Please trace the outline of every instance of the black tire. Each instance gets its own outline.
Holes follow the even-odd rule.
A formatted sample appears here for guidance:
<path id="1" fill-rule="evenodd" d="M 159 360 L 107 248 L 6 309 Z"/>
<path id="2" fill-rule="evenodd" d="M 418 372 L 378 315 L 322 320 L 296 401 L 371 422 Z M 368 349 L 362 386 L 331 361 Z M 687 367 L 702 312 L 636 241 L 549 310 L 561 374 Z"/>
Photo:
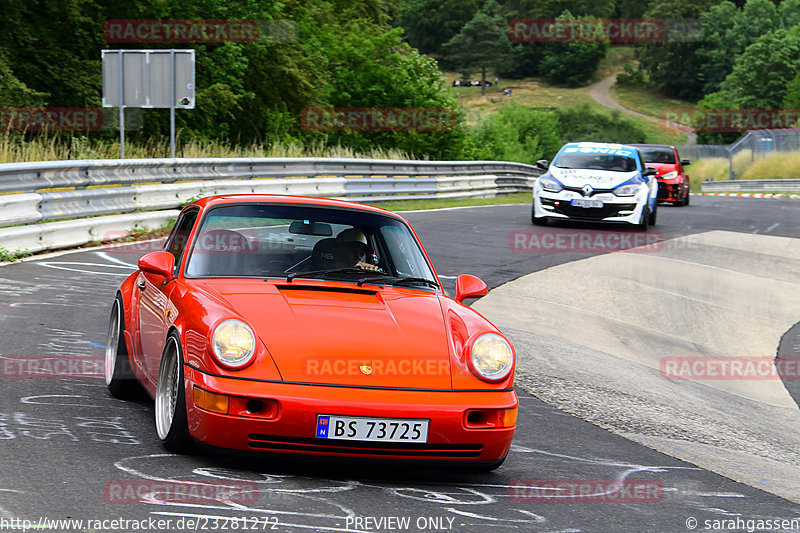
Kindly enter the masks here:
<path id="1" fill-rule="evenodd" d="M 690 204 L 690 193 L 691 192 L 687 191 L 683 204 L 683 206 L 689 206 Z"/>
<path id="2" fill-rule="evenodd" d="M 638 229 L 647 230 L 649 221 L 649 206 L 645 205 L 642 211 L 639 222 L 635 225 Z"/>
<path id="3" fill-rule="evenodd" d="M 532 205 L 531 217 L 532 223 L 533 225 L 542 226 L 546 226 L 547 224 L 547 219 L 543 217 L 536 217 L 535 214 L 535 209 Z"/>
<path id="4" fill-rule="evenodd" d="M 117 398 L 127 400 L 134 399 L 142 395 L 142 389 L 131 368 L 124 336 L 124 308 L 121 296 L 118 294 L 114 301 L 109 321 L 109 326 L 106 345 L 105 362 L 105 380 L 110 393 Z"/>
<path id="5" fill-rule="evenodd" d="M 657 218 L 658 206 L 657 203 L 650 214 L 649 212 L 648 220 L 648 224 L 651 226 L 655 226 L 657 222 Z"/>
<path id="6" fill-rule="evenodd" d="M 173 333 L 168 336 L 160 363 L 155 396 L 155 424 L 158 437 L 167 450 L 174 453 L 188 453 L 194 451 L 194 446 L 188 428 L 184 382 L 183 357 L 180 339 Z"/>

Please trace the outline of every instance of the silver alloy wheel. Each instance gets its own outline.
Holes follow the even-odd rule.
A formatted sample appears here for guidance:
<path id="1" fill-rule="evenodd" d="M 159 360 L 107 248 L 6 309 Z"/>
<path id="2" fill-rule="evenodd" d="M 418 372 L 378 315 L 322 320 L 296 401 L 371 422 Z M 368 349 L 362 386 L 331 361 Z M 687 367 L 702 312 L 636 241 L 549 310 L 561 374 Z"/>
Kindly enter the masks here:
<path id="1" fill-rule="evenodd" d="M 172 427 L 178 399 L 179 383 L 178 349 L 174 338 L 169 337 L 165 354 L 160 366 L 155 397 L 155 412 L 156 426 L 158 437 L 162 440 L 166 439 Z"/>
<path id="2" fill-rule="evenodd" d="M 114 375 L 117 361 L 120 331 L 120 318 L 119 301 L 115 300 L 110 318 L 105 351 L 105 364 L 104 373 L 106 385 L 110 385 Z"/>

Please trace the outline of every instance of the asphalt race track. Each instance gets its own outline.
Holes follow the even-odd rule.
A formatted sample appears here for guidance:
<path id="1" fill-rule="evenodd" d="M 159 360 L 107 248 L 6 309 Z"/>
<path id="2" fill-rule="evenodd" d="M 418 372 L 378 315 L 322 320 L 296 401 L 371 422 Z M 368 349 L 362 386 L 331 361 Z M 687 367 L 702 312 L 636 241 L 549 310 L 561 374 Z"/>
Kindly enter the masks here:
<path id="1" fill-rule="evenodd" d="M 511 453 L 500 470 L 486 474 L 396 466 L 356 465 L 265 456 L 229 457 L 214 455 L 174 456 L 163 452 L 155 433 L 152 401 L 123 402 L 110 397 L 102 379 L 17 379 L 3 375 L 0 390 L 0 531 L 24 519 L 35 525 L 62 519 L 84 520 L 83 524 L 50 528 L 56 531 L 131 531 L 135 528 L 85 522 L 112 519 L 171 521 L 162 531 L 408 531 L 643 532 L 744 531 L 758 520 L 800 519 L 799 504 L 676 459 L 600 428 L 545 403 L 520 389 L 519 423 Z M 4 359 L 31 356 L 102 358 L 109 311 L 117 286 L 149 246 L 145 244 L 129 249 L 77 251 L 0 267 L 0 355 Z M 512 249 L 512 231 L 531 229 L 529 204 L 407 213 L 450 292 L 457 274 L 470 273 L 481 277 L 493 288 L 527 274 L 588 257 L 586 253 L 525 253 Z M 792 200 L 694 197 L 689 208 L 660 207 L 655 233 L 666 239 L 717 230 L 800 238 L 800 202 Z M 515 487 L 525 485 L 543 486 L 547 480 L 628 481 L 658 488 L 657 497 L 613 501 L 593 491 L 584 498 L 555 497 L 537 498 Z M 247 494 L 237 496 L 204 490 L 198 498 L 165 498 L 153 488 L 170 481 L 191 489 L 225 486 L 245 487 Z M 795 354 L 799 342 L 786 335 L 781 350 Z M 800 520 L 793 526 L 772 527 L 769 531 L 799 531 Z M 797 401 L 795 385 L 786 386 Z M 199 520 L 189 528 L 186 519 Z M 155 526 L 137 530 L 158 531 Z"/>

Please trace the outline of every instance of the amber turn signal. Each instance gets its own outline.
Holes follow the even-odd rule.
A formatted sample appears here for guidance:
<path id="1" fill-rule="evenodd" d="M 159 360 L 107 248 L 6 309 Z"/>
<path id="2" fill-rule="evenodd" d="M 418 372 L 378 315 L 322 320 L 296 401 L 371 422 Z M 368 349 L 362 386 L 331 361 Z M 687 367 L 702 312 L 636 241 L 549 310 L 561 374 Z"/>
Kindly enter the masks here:
<path id="1" fill-rule="evenodd" d="M 194 404 L 201 409 L 222 414 L 227 414 L 229 405 L 229 397 L 226 395 L 209 392 L 195 386 L 193 389 L 193 394 Z"/>

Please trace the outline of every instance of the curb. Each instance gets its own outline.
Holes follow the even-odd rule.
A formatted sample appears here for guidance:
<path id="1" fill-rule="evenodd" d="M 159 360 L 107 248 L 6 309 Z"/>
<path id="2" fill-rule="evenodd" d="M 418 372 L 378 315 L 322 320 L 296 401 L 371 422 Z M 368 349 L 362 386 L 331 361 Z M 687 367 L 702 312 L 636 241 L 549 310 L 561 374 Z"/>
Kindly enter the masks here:
<path id="1" fill-rule="evenodd" d="M 713 193 L 707 192 L 705 193 L 689 193 L 693 196 L 714 196 L 737 197 L 762 198 L 793 199 L 800 199 L 800 194 L 772 193 Z"/>

